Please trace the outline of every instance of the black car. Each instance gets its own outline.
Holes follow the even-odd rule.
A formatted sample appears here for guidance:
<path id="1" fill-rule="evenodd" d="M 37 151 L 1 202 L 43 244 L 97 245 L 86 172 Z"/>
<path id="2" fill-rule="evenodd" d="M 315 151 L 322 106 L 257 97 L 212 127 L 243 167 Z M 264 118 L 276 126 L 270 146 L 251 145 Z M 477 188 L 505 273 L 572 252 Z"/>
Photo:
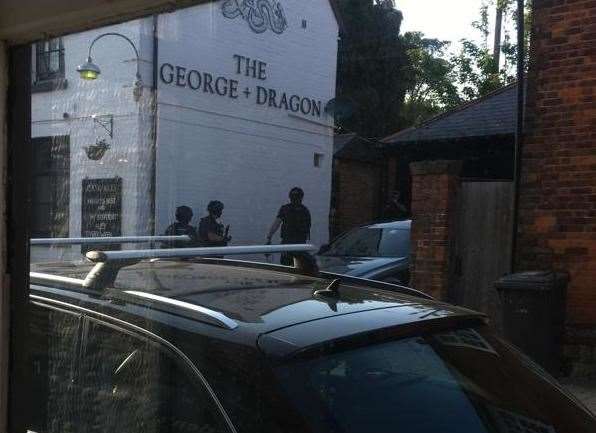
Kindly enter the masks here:
<path id="1" fill-rule="evenodd" d="M 87 263 L 37 264 L 32 272 L 28 369 L 31 380 L 30 432 L 169 432 L 174 433 L 207 432 L 360 432 L 595 433 L 596 420 L 539 367 L 490 331 L 484 315 L 435 301 L 428 296 L 409 288 L 320 272 L 304 252 L 311 246 L 257 247 L 91 252 Z M 220 259 L 199 258 L 205 255 L 290 252 L 295 253 L 297 268 Z"/>
<path id="2" fill-rule="evenodd" d="M 341 235 L 329 244 L 322 247 L 317 257 L 318 264 L 321 269 L 330 272 L 398 284 L 408 284 L 409 277 L 410 234 L 411 220 L 401 220 L 367 225 L 355 228 Z"/>

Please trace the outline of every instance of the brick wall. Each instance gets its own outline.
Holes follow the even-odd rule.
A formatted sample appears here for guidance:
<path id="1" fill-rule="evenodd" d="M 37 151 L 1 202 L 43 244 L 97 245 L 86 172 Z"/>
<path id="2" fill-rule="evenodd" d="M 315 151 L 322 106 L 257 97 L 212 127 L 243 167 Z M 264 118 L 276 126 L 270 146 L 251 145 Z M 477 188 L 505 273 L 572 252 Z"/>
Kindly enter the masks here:
<path id="1" fill-rule="evenodd" d="M 594 99 L 596 87 L 596 2 L 581 0 L 535 0 L 533 33 L 527 103 L 526 140 L 523 157 L 517 260 L 519 270 L 552 268 L 568 271 L 571 277 L 567 304 L 568 344 L 596 344 L 596 328 L 596 105 Z M 586 349 L 568 348 L 566 352 L 572 358 Z"/>
<path id="2" fill-rule="evenodd" d="M 456 196 L 460 184 L 459 175 L 461 168 L 461 162 L 455 161 L 427 161 L 410 164 L 412 175 L 412 202 L 411 207 L 412 217 L 411 240 L 412 249 L 411 256 L 411 279 L 410 284 L 415 288 L 430 294 L 437 299 L 446 300 L 448 296 L 448 290 L 452 268 L 452 250 L 454 241 Z"/>
<path id="3" fill-rule="evenodd" d="M 336 159 L 334 163 L 334 199 L 335 207 L 331 224 L 333 233 L 336 235 L 363 224 L 370 223 L 379 217 L 380 206 L 381 168 L 374 164 L 364 163 L 350 160 Z"/>

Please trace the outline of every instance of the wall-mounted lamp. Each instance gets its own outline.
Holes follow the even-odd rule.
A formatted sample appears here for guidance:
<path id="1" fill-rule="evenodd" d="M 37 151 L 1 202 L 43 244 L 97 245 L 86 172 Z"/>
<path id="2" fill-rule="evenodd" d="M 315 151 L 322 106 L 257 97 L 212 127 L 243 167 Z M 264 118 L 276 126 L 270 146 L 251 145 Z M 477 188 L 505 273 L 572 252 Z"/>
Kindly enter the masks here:
<path id="1" fill-rule="evenodd" d="M 82 64 L 77 67 L 77 71 L 79 72 L 81 79 L 89 81 L 97 79 L 101 72 L 99 66 L 94 63 L 91 54 L 92 48 L 97 41 L 107 36 L 117 36 L 126 40 L 132 47 L 136 56 L 137 69 L 134 83 L 133 84 L 133 96 L 135 101 L 139 101 L 142 93 L 142 82 L 140 72 L 140 60 L 138 51 L 135 45 L 129 38 L 122 34 L 114 32 L 109 32 L 97 36 L 91 43 L 89 47 L 88 56 L 87 60 Z"/>

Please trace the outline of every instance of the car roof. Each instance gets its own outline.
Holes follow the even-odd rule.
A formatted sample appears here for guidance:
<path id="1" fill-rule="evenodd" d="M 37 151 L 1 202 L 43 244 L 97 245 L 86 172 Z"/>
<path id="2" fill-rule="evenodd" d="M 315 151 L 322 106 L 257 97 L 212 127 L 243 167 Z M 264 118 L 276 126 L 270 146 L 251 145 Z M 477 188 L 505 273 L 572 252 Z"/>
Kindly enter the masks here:
<path id="1" fill-rule="evenodd" d="M 52 289 L 48 283 L 34 285 L 32 292 L 50 297 L 59 295 L 62 300 L 73 299 L 101 312 L 106 309 L 116 316 L 133 315 L 156 321 L 169 328 L 177 328 L 217 338 L 257 346 L 259 336 L 303 324 L 325 327 L 323 321 L 334 318 L 351 316 L 349 332 L 356 333 L 371 329 L 371 324 L 382 329 L 384 323 L 374 315 L 383 310 L 388 326 L 414 324 L 423 325 L 428 321 L 446 318 L 485 317 L 478 313 L 441 303 L 418 294 L 413 290 L 355 278 L 323 273 L 316 277 L 290 272 L 290 268 L 253 264 L 228 260 L 215 260 L 203 259 L 194 261 L 170 260 L 144 261 L 121 269 L 113 287 L 100 296 L 71 288 Z M 91 268 L 89 263 L 32 264 L 32 271 L 72 278 L 82 278 Z M 303 336 L 299 344 L 308 344 Z M 382 289 L 394 288 L 399 291 L 390 291 Z"/>
<path id="2" fill-rule="evenodd" d="M 398 220 L 394 221 L 391 221 L 372 224 L 365 226 L 366 228 L 385 229 L 398 229 L 409 230 L 411 226 L 411 220 Z"/>

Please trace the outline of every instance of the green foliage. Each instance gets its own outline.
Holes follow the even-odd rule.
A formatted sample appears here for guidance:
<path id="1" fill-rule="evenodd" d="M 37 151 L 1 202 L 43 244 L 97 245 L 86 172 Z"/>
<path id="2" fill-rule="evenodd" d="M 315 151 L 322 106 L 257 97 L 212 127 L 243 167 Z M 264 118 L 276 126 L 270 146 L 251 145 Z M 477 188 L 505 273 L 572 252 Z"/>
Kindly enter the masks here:
<path id="1" fill-rule="evenodd" d="M 407 86 L 405 102 L 401 115 L 403 124 L 409 126 L 418 124 L 431 116 L 459 105 L 461 101 L 456 85 L 453 65 L 445 57 L 445 50 L 449 47 L 449 42 L 436 39 L 425 38 L 421 32 L 409 32 L 403 35 L 403 40 L 410 63 L 407 72 Z"/>
<path id="2" fill-rule="evenodd" d="M 506 67 L 513 69 L 515 69 L 517 64 L 517 44 L 511 42 L 511 34 L 506 29 L 501 49 L 501 50 L 505 57 Z M 524 22 L 525 28 L 525 38 L 524 42 L 525 56 L 525 61 L 526 69 L 529 62 L 530 41 L 532 21 L 532 8 L 533 0 L 525 0 Z M 505 3 L 504 9 L 509 19 L 514 23 L 516 28 L 517 22 L 517 12 L 516 3 L 512 0 L 498 0 Z"/>
<path id="3" fill-rule="evenodd" d="M 473 39 L 461 39 L 459 51 L 451 55 L 447 53 L 450 42 L 427 38 L 420 32 L 406 33 L 402 38 L 410 64 L 407 71 L 407 83 L 405 103 L 401 113 L 401 126 L 415 126 L 432 116 L 455 107 L 463 102 L 475 99 L 498 89 L 516 80 L 517 44 L 512 42 L 511 23 L 515 23 L 517 2 L 513 0 L 484 0 L 480 8 L 478 19 L 471 24 L 478 36 Z M 497 64 L 492 50 L 493 45 L 489 38 L 492 29 L 489 20 L 489 12 L 498 7 L 503 11 L 503 27 L 501 47 L 501 63 Z M 531 0 L 526 0 L 526 47 L 529 47 L 529 31 L 531 24 Z"/>
<path id="4" fill-rule="evenodd" d="M 343 130 L 355 132 L 364 137 L 382 137 L 398 129 L 406 88 L 406 71 L 408 67 L 408 58 L 399 34 L 402 20 L 401 12 L 397 11 L 392 0 L 342 0 L 338 2 L 344 26 L 339 45 L 337 100 L 352 106 L 351 115 L 337 120 Z"/>
<path id="5" fill-rule="evenodd" d="M 492 53 L 488 48 L 480 46 L 472 40 L 465 39 L 461 41 L 461 47 L 460 52 L 452 57 L 451 59 L 456 75 L 456 81 L 464 100 L 471 100 L 491 92 L 507 84 L 509 78 L 504 70 L 496 71 L 497 67 Z"/>
<path id="6" fill-rule="evenodd" d="M 514 81 L 516 77 L 517 45 L 512 42 L 511 26 L 516 20 L 516 0 L 483 0 L 478 19 L 471 24 L 478 34 L 478 38 L 461 40 L 461 48 L 454 54 L 447 53 L 451 42 L 424 37 L 421 32 L 410 32 L 400 36 L 402 14 L 395 9 L 394 0 L 339 0 L 339 6 L 344 26 L 339 45 L 338 72 L 336 112 L 343 115 L 335 120 L 343 132 L 355 132 L 364 137 L 382 137 L 397 130 L 418 124 L 432 116 L 457 106 L 463 102 L 478 98 Z M 492 29 L 489 20 L 490 12 L 498 7 L 503 10 L 503 27 L 501 47 L 501 62 L 497 66 L 489 39 Z M 529 48 L 529 38 L 531 22 L 531 0 L 526 0 L 526 48 Z"/>
<path id="7" fill-rule="evenodd" d="M 474 99 L 484 95 L 512 82 L 516 79 L 517 53 L 517 44 L 513 43 L 507 23 L 510 20 L 515 23 L 517 15 L 516 4 L 515 0 L 484 0 L 480 10 L 480 18 L 471 25 L 480 33 L 481 39 L 480 43 L 470 39 L 461 39 L 461 50 L 451 58 L 457 77 L 457 84 L 465 100 Z M 490 31 L 488 19 L 489 8 L 495 8 L 500 7 L 503 11 L 504 30 L 501 45 L 501 50 L 503 61 L 499 66 L 495 62 L 494 53 L 489 49 L 488 38 Z M 528 58 L 530 29 L 531 23 L 531 0 L 526 0 L 526 58 Z"/>

